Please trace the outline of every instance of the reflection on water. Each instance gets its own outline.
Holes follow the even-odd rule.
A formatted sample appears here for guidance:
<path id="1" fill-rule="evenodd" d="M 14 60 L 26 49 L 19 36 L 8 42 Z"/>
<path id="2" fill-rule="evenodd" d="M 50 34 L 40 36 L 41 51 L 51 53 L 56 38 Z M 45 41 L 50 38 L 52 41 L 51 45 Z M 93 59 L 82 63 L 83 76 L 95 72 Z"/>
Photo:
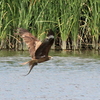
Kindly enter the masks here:
<path id="1" fill-rule="evenodd" d="M 31 58 L 29 55 L 28 51 L 23 51 L 25 52 L 19 51 L 18 52 L 12 51 L 0 51 L 0 99 L 3 100 L 99 100 L 100 98 L 100 94 L 99 90 L 100 86 L 100 57 L 98 52 L 96 51 L 91 51 L 93 52 L 87 51 L 82 52 L 76 51 L 78 52 L 67 51 L 59 52 L 51 51 L 50 53 L 53 57 L 52 59 L 46 62 L 38 64 L 38 65 L 34 67 L 32 71 L 29 75 L 25 77 L 24 75 L 29 71 L 29 69 L 28 65 L 26 65 L 22 66 L 21 63 L 25 62 L 30 60 Z"/>

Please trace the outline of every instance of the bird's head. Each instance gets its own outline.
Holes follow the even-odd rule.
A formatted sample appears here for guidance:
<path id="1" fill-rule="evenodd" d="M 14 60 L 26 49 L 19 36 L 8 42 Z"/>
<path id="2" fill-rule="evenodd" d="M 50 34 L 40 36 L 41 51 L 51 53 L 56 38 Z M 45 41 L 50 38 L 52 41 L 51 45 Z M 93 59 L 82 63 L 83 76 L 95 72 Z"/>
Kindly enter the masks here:
<path id="1" fill-rule="evenodd" d="M 47 37 L 52 36 L 54 36 L 54 33 L 51 28 L 50 30 L 49 28 L 48 32 Z"/>
<path id="2" fill-rule="evenodd" d="M 51 28 L 49 31 L 48 29 L 47 37 L 46 38 L 50 40 L 54 39 L 54 33 Z"/>

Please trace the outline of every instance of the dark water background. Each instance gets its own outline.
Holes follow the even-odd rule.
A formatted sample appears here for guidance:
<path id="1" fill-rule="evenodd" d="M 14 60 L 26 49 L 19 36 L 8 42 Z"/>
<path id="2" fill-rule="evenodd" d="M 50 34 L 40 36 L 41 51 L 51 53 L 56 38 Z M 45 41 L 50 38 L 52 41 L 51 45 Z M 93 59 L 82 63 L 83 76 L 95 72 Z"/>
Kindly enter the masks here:
<path id="1" fill-rule="evenodd" d="M 29 57 L 29 55 L 28 51 L 23 51 L 25 52 L 19 51 L 0 51 L 0 100 L 100 100 L 100 56 L 99 52 L 95 51 L 78 51 L 74 52 L 72 51 L 68 51 L 58 52 L 52 51 L 51 50 L 50 55 L 54 57 L 50 60 L 46 62 L 37 65 L 28 76 L 22 76 L 25 75 L 29 70 L 28 64 L 23 66 L 20 64 L 31 59 L 31 57 Z"/>

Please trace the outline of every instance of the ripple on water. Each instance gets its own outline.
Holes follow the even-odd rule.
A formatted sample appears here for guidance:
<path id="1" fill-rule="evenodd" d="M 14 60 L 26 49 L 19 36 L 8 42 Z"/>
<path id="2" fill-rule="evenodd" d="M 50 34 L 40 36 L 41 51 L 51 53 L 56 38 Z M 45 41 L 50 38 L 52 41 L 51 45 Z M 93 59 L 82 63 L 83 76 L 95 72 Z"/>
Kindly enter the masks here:
<path id="1" fill-rule="evenodd" d="M 76 57 L 62 57 L 54 56 L 53 59 L 50 60 L 46 62 L 38 64 L 39 65 L 35 66 L 31 73 L 27 76 L 26 77 L 22 75 L 26 74 L 29 69 L 28 65 L 22 66 L 19 64 L 25 62 L 31 59 L 30 57 L 0 57 L 1 64 L 0 65 L 0 99 L 3 100 L 71 100 L 99 100 L 100 96 L 99 87 L 100 89 L 100 69 L 99 64 L 100 64 L 99 60 L 95 59 L 86 58 Z"/>

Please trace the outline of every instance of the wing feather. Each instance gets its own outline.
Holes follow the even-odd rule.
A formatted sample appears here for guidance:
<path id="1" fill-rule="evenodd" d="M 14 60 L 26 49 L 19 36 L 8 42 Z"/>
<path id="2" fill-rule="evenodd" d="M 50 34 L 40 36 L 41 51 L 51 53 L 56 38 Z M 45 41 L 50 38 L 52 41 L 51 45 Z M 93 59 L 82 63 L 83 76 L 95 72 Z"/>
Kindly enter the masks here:
<path id="1" fill-rule="evenodd" d="M 51 47 L 53 45 L 54 39 L 54 34 L 52 30 L 49 30 L 48 34 L 46 35 L 48 36 L 38 48 L 35 53 L 35 58 L 38 59 L 43 57 L 47 57 Z"/>
<path id="2" fill-rule="evenodd" d="M 29 32 L 25 29 L 20 28 L 19 27 L 17 31 L 19 32 L 14 34 L 21 36 L 21 39 L 22 37 L 24 41 L 28 47 L 30 55 L 32 58 L 35 58 L 35 53 L 37 49 L 41 44 L 41 41 L 40 41 Z"/>

